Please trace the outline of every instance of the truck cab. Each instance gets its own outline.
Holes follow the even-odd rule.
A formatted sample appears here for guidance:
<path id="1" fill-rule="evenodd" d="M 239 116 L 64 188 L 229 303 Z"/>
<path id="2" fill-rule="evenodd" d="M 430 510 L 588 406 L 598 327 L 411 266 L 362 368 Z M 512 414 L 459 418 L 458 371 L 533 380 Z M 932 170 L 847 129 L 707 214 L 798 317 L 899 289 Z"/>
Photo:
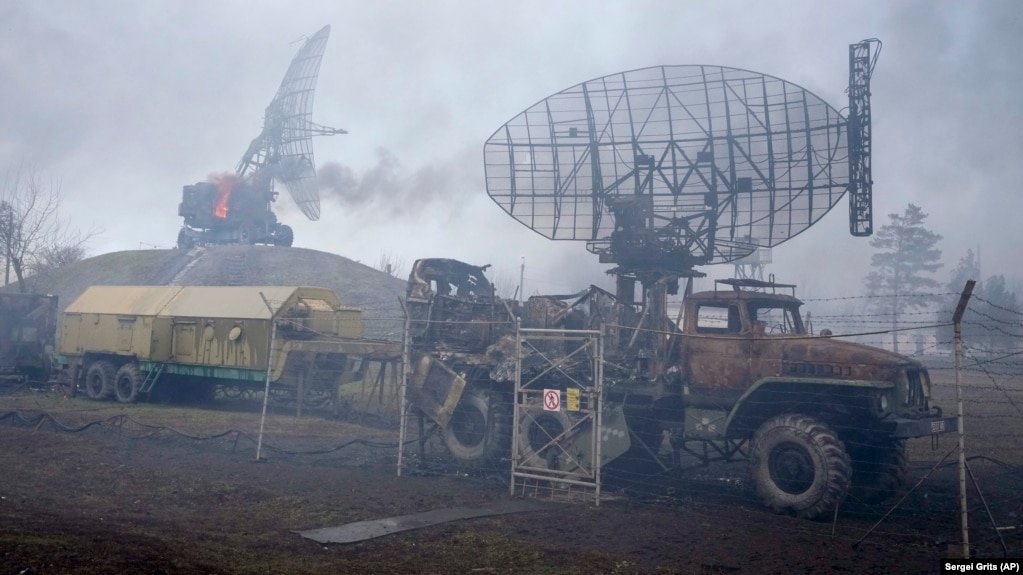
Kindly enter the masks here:
<path id="1" fill-rule="evenodd" d="M 702 292 L 686 297 L 682 336 L 674 353 L 681 359 L 686 408 L 719 411 L 725 427 L 715 427 L 722 436 L 734 437 L 746 434 L 759 421 L 772 414 L 793 409 L 811 410 L 838 426 L 856 430 L 860 434 L 881 434 L 898 438 L 916 437 L 947 430 L 956 423 L 930 404 L 930 379 L 926 368 L 918 361 L 878 348 L 836 339 L 826 329 L 819 335 L 809 334 L 800 313 L 802 302 L 793 295 L 776 292 L 780 289 L 795 289 L 790 285 L 744 280 L 722 280 L 733 289 Z M 691 435 L 706 436 L 693 428 Z"/>

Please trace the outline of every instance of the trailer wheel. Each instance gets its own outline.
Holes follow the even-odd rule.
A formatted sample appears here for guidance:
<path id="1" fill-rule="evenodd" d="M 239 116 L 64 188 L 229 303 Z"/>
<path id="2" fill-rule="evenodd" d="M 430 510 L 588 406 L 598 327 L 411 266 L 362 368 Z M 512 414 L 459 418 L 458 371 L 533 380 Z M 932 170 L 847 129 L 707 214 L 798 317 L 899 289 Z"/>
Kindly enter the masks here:
<path id="1" fill-rule="evenodd" d="M 105 360 L 99 360 L 92 363 L 89 367 L 86 373 L 85 384 L 85 389 L 87 397 L 94 400 L 103 400 L 108 398 L 114 391 L 114 385 L 116 369 L 112 362 Z"/>
<path id="2" fill-rule="evenodd" d="M 864 503 L 879 503 L 886 500 L 905 483 L 908 471 L 908 458 L 906 452 L 906 444 L 904 440 L 888 440 L 877 444 L 869 445 L 862 449 L 853 450 L 852 455 L 853 474 L 852 478 L 851 495 Z"/>
<path id="3" fill-rule="evenodd" d="M 132 403 L 136 401 L 141 386 L 144 380 L 142 373 L 135 363 L 130 362 L 121 366 L 116 373 L 114 389 L 117 400 L 122 403 Z"/>
<path id="4" fill-rule="evenodd" d="M 478 465 L 509 457 L 510 453 L 511 423 L 510 404 L 500 401 L 500 395 L 475 392 L 466 392 L 459 401 L 448 424 L 443 430 L 442 436 L 445 444 L 452 456 L 464 465 Z"/>
<path id="5" fill-rule="evenodd" d="M 552 440 L 571 428 L 573 424 L 571 417 L 564 411 L 547 411 L 538 406 L 523 408 L 519 423 L 518 440 L 518 451 L 520 466 L 559 470 L 569 463 L 563 461 L 565 454 L 562 448 L 555 444 L 551 444 Z"/>
<path id="6" fill-rule="evenodd" d="M 848 492 L 851 472 L 850 460 L 843 444 L 832 429 L 818 419 L 798 414 L 785 414 L 773 418 L 761 425 L 752 438 L 749 461 L 752 480 L 763 503 L 776 512 L 790 512 L 801 518 L 814 519 L 828 517 Z"/>

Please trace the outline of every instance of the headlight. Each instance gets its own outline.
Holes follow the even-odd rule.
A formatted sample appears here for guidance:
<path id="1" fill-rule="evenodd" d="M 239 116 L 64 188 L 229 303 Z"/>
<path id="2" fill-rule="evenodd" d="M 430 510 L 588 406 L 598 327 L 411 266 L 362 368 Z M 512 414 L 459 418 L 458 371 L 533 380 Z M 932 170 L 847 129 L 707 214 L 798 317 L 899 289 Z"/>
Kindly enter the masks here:
<path id="1" fill-rule="evenodd" d="M 878 398 L 878 407 L 881 412 L 887 412 L 889 407 L 889 401 L 888 394 L 882 393 Z"/>

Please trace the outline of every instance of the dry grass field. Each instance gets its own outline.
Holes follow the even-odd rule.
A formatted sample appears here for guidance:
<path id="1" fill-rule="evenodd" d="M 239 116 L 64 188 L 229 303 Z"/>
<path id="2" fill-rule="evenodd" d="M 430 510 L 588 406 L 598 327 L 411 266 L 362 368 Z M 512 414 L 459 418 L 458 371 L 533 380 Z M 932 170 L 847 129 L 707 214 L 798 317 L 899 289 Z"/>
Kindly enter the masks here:
<path id="1" fill-rule="evenodd" d="M 451 507 L 484 506 L 510 498 L 504 478 L 470 476 L 463 473 L 416 472 L 417 449 L 407 451 L 413 465 L 403 477 L 396 477 L 397 429 L 372 418 L 373 426 L 335 420 L 313 413 L 297 418 L 291 409 L 271 404 L 264 431 L 264 461 L 255 462 L 260 401 L 218 399 L 209 406 L 151 404 L 121 405 L 68 397 L 58 389 L 4 388 L 0 397 L 0 469 L 0 573 L 33 573 L 651 573 L 936 572 L 939 559 L 957 554 L 958 513 L 955 504 L 955 468 L 942 465 L 873 531 L 868 532 L 889 508 L 846 504 L 835 523 L 802 521 L 764 511 L 746 488 L 710 480 L 707 473 L 675 481 L 662 497 L 640 499 L 617 494 L 611 485 L 599 508 L 585 503 L 552 506 L 547 510 L 453 522 L 349 545 L 320 545 L 297 536 L 296 531 Z M 974 464 L 988 500 L 1000 502 L 996 520 L 1007 526 L 1021 493 L 1018 475 L 990 473 L 980 461 Z M 955 442 L 945 437 L 937 448 L 914 444 L 913 481 L 923 477 Z M 996 556 L 1002 552 L 980 504 L 971 513 L 978 552 Z M 1023 553 L 1023 539 L 1018 530 L 1001 532 L 1012 555 Z"/>

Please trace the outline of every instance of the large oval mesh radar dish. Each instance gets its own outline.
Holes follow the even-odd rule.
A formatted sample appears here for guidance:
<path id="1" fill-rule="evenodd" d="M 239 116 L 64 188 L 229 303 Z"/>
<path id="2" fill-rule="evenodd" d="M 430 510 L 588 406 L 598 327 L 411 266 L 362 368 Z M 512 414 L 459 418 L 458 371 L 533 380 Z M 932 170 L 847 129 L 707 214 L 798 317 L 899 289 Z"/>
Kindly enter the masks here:
<path id="1" fill-rule="evenodd" d="M 311 136 L 345 133 L 344 130 L 325 127 L 312 122 L 312 107 L 320 66 L 330 32 L 330 26 L 325 26 L 305 41 L 291 62 L 277 93 L 265 111 L 263 130 L 251 143 L 237 170 L 240 175 L 266 178 L 283 184 L 296 204 L 310 220 L 318 220 L 320 213 L 319 194 L 315 179 L 315 163 Z"/>
<path id="2" fill-rule="evenodd" d="M 802 232 L 828 212 L 846 192 L 849 176 L 846 118 L 817 96 L 796 85 L 774 77 L 735 68 L 695 65 L 650 67 L 601 77 L 556 93 L 520 113 L 495 132 L 485 144 L 487 192 L 507 213 L 542 235 L 555 240 L 585 240 L 602 261 L 637 270 L 650 269 L 684 272 L 696 265 L 729 262 L 750 254 L 758 246 L 774 246 Z"/>

